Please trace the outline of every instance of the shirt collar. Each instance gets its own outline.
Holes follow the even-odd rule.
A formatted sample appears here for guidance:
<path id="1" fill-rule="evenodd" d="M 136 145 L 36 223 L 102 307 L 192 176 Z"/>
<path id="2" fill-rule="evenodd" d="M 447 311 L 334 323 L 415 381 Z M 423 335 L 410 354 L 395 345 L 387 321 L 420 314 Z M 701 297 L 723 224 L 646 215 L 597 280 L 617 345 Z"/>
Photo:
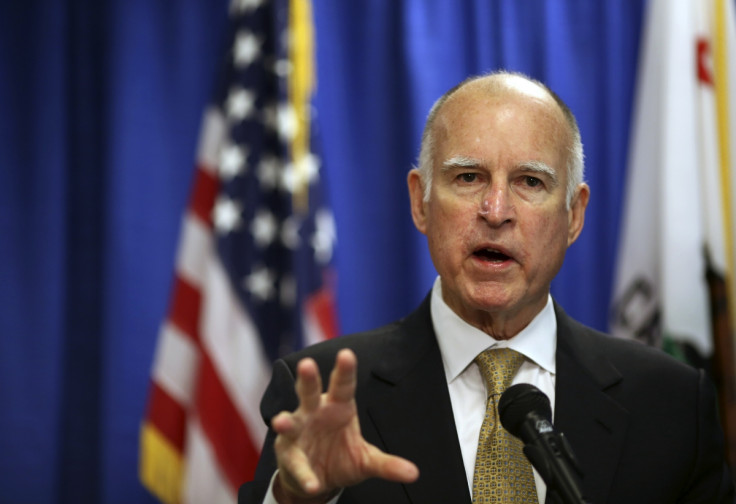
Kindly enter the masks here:
<path id="1" fill-rule="evenodd" d="M 441 282 L 438 276 L 433 286 L 431 298 L 431 314 L 434 328 L 444 363 L 446 376 L 449 383 L 457 378 L 473 361 L 478 354 L 487 349 L 508 347 L 522 354 L 537 365 L 553 374 L 556 370 L 555 361 L 556 337 L 556 318 L 551 296 L 548 296 L 546 305 L 524 329 L 511 339 L 498 341 L 463 320 L 443 301 Z"/>

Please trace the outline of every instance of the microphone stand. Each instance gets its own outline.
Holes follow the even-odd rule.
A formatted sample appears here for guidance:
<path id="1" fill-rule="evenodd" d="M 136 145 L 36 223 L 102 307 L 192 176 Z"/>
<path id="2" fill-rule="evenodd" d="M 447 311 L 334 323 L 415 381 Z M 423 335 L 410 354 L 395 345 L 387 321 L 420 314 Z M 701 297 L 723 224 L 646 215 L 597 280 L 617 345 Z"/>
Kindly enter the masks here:
<path id="1" fill-rule="evenodd" d="M 536 412 L 532 411 L 527 414 L 527 420 L 521 426 L 521 438 L 529 441 L 524 445 L 523 452 L 542 477 L 547 485 L 548 499 L 557 504 L 592 504 L 584 499 L 580 490 L 579 476 L 581 472 L 571 447 L 564 434 L 555 432 L 550 422 Z"/>

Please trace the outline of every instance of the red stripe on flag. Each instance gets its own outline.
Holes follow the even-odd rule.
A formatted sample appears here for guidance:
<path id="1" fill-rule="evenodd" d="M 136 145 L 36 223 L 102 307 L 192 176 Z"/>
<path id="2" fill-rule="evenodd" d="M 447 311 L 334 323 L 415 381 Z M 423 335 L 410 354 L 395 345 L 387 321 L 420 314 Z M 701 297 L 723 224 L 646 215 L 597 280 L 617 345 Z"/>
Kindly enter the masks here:
<path id="1" fill-rule="evenodd" d="M 306 309 L 313 313 L 316 317 L 319 325 L 327 339 L 335 338 L 338 334 L 337 317 L 335 306 L 336 305 L 333 293 L 329 288 L 324 287 L 310 296 L 306 301 Z"/>
<path id="2" fill-rule="evenodd" d="M 699 37 L 696 42 L 697 54 L 697 72 L 698 80 L 704 84 L 714 86 L 714 81 L 712 71 L 712 55 L 710 45 L 708 39 L 701 37 Z"/>
<path id="3" fill-rule="evenodd" d="M 190 203 L 190 210 L 210 228 L 212 224 L 212 211 L 219 188 L 219 180 L 211 173 L 198 166 L 196 171 Z"/>
<path id="4" fill-rule="evenodd" d="M 175 280 L 169 316 L 170 322 L 180 330 L 197 342 L 199 341 L 199 334 L 198 329 L 201 301 L 201 294 L 200 290 L 177 274 Z"/>
<path id="5" fill-rule="evenodd" d="M 210 442 L 223 471 L 231 485 L 236 489 L 245 482 L 252 480 L 259 457 L 260 447 L 256 447 L 250 436 L 247 426 L 231 400 L 209 356 L 203 353 L 201 364 L 196 396 L 195 407 L 203 430 Z"/>
<path id="6" fill-rule="evenodd" d="M 149 398 L 147 419 L 181 454 L 183 451 L 187 418 L 187 413 L 184 407 L 164 390 L 155 382 L 155 381 L 151 381 L 151 394 Z"/>

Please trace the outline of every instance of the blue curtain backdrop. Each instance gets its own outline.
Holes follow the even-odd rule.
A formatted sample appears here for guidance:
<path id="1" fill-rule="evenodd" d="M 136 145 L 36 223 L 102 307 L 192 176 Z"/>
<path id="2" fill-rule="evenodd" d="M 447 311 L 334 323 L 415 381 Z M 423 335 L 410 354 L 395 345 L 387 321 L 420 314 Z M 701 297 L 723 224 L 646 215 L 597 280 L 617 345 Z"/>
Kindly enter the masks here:
<path id="1" fill-rule="evenodd" d="M 153 502 L 137 480 L 138 427 L 142 418 L 157 331 L 166 311 L 181 214 L 189 192 L 201 113 L 212 88 L 221 55 L 227 12 L 227 0 L 148 1 L 144 0 L 11 0 L 0 5 L 0 404 L 0 503 L 114 503 Z M 411 224 L 405 178 L 416 157 L 423 120 L 433 100 L 464 77 L 501 67 L 521 71 L 548 83 L 568 103 L 579 119 L 587 156 L 587 178 L 593 191 L 585 228 L 553 286 L 555 297 L 579 320 L 605 330 L 617 240 L 640 35 L 646 0 L 431 0 L 314 0 L 318 48 L 318 121 L 324 145 L 323 172 L 336 216 L 338 237 L 339 313 L 343 333 L 370 328 L 408 313 L 426 293 L 434 277 L 424 239 Z"/>

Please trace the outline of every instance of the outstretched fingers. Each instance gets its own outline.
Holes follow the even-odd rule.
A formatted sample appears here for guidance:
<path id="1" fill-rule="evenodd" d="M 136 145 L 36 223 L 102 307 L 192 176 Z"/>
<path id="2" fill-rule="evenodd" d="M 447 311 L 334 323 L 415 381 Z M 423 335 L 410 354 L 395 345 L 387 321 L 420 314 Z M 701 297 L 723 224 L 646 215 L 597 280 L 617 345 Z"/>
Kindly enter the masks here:
<path id="1" fill-rule="evenodd" d="M 312 498 L 330 495 L 340 488 L 356 484 L 368 478 L 375 477 L 398 482 L 411 483 L 420 476 L 417 466 L 405 459 L 385 453 L 365 440 L 361 435 L 355 400 L 357 381 L 357 358 L 351 350 L 345 349 L 338 352 L 327 386 L 327 391 L 323 394 L 321 376 L 316 362 L 308 357 L 297 364 L 295 389 L 300 405 L 295 412 L 281 412 L 272 419 L 272 427 L 277 434 L 274 444 L 279 472 L 279 486 L 287 495 Z"/>
<path id="2" fill-rule="evenodd" d="M 295 389 L 299 402 L 299 409 L 294 412 L 283 411 L 273 418 L 271 424 L 272 428 L 279 434 L 286 436 L 291 439 L 295 439 L 299 435 L 304 424 L 305 414 L 309 415 L 318 409 L 321 400 L 322 388 L 322 383 L 317 365 L 312 358 L 306 358 L 299 362 L 297 366 L 297 377 L 295 385 Z"/>
<path id="3" fill-rule="evenodd" d="M 315 361 L 310 358 L 305 358 L 300 361 L 297 366 L 297 377 L 295 389 L 300 402 L 300 408 L 309 413 L 314 411 L 319 407 L 322 390 L 322 383 L 318 367 Z"/>
<path id="4" fill-rule="evenodd" d="M 367 472 L 373 477 L 404 483 L 411 483 L 417 480 L 419 476 L 419 470 L 417 466 L 409 460 L 393 455 L 388 454 L 382 451 L 373 445 L 369 445 L 368 452 Z"/>
<path id="5" fill-rule="evenodd" d="M 336 357 L 335 365 L 331 373 L 327 393 L 327 399 L 331 402 L 348 402 L 354 400 L 357 383 L 357 359 L 354 353 L 348 349 L 344 349 L 339 351 Z"/>
<path id="6" fill-rule="evenodd" d="M 306 454 L 296 446 L 292 445 L 280 452 L 279 461 L 280 478 L 285 489 L 296 495 L 313 495 L 319 493 L 321 486 L 320 480 L 313 470 L 312 466 Z M 275 450 L 279 451 L 278 445 Z"/>

